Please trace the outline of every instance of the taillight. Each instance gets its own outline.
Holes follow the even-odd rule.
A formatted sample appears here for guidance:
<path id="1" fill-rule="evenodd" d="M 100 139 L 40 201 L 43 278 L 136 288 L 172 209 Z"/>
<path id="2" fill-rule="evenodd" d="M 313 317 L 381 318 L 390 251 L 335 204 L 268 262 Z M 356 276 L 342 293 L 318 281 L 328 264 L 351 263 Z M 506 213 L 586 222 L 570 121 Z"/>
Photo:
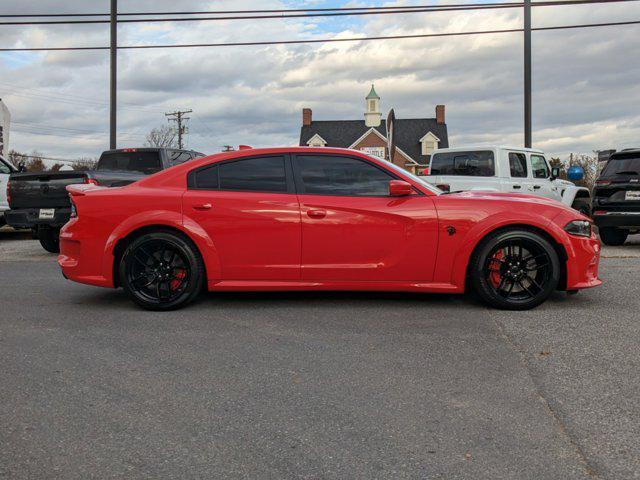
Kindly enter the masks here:
<path id="1" fill-rule="evenodd" d="M 596 180 L 595 184 L 598 186 L 606 186 L 611 184 L 613 182 L 610 180 Z"/>
<path id="2" fill-rule="evenodd" d="M 448 184 L 437 184 L 436 187 L 445 192 L 450 192 L 450 185 Z"/>
<path id="3" fill-rule="evenodd" d="M 8 204 L 11 205 L 11 182 L 10 179 L 7 183 L 6 188 L 6 195 Z"/>
<path id="4" fill-rule="evenodd" d="M 70 196 L 71 209 L 70 216 L 72 218 L 76 218 L 77 216 L 77 209 L 72 196 Z"/>
<path id="5" fill-rule="evenodd" d="M 86 184 L 99 185 L 99 183 L 96 179 L 90 178 L 85 178 L 84 183 Z"/>

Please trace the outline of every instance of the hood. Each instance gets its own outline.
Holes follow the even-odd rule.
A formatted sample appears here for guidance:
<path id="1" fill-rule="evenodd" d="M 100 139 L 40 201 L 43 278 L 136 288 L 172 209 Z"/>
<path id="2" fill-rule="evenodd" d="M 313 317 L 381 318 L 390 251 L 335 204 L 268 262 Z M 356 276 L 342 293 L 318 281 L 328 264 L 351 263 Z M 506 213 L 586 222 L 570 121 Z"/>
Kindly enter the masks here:
<path id="1" fill-rule="evenodd" d="M 528 194 L 495 192 L 487 191 L 479 191 L 468 191 L 450 194 L 446 196 L 461 198 L 484 200 L 507 201 L 520 202 L 529 204 L 533 203 L 541 205 L 546 205 L 567 208 L 569 207 L 558 201 L 544 197 Z"/>

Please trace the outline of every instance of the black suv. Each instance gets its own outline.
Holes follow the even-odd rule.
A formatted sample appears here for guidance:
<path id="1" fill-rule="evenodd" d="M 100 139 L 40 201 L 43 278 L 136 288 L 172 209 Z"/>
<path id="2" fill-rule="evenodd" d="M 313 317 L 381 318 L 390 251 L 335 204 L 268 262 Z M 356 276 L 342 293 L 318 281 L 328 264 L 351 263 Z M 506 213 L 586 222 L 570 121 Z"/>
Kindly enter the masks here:
<path id="1" fill-rule="evenodd" d="M 601 241 L 606 245 L 616 246 L 624 244 L 629 234 L 640 233 L 640 148 L 624 150 L 612 154 L 596 181 L 593 194 L 592 215 L 595 223 L 599 228 Z"/>

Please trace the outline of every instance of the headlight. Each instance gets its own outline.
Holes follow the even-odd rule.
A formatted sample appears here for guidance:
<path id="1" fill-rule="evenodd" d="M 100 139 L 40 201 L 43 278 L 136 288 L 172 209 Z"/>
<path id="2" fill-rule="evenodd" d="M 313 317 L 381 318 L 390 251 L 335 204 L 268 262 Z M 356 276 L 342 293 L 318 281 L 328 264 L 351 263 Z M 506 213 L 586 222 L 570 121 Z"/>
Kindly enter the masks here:
<path id="1" fill-rule="evenodd" d="M 575 220 L 568 223 L 564 228 L 566 232 L 573 235 L 586 237 L 590 237 L 592 232 L 592 226 L 591 222 L 583 220 Z"/>

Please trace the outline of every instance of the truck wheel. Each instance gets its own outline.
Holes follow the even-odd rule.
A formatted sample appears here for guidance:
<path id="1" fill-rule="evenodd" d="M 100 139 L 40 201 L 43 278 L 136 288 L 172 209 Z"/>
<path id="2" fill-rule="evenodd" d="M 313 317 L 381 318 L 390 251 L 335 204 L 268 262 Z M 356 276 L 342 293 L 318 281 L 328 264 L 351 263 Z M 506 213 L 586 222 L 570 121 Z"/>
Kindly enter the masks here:
<path id="1" fill-rule="evenodd" d="M 625 230 L 617 229 L 613 227 L 604 227 L 599 230 L 600 239 L 605 245 L 612 246 L 620 246 L 624 244 L 628 236 L 628 232 Z"/>
<path id="2" fill-rule="evenodd" d="M 560 264 L 558 256 L 554 248 L 546 239 L 531 231 L 519 229 L 497 231 L 480 242 L 471 260 L 469 272 L 474 289 L 483 301 L 493 307 L 510 310 L 525 310 L 533 308 L 544 302 L 557 287 L 560 277 Z"/>
<path id="3" fill-rule="evenodd" d="M 51 253 L 60 253 L 59 242 L 59 231 L 56 229 L 38 229 L 38 239 L 42 247 L 47 251 Z"/>
<path id="4" fill-rule="evenodd" d="M 123 254 L 119 268 L 121 285 L 134 302 L 145 309 L 159 311 L 176 309 L 184 306 L 195 299 L 202 290 L 205 279 L 205 267 L 200 253 L 190 240 L 180 235 L 162 231 L 142 235 L 131 242 Z"/>
<path id="5" fill-rule="evenodd" d="M 587 217 L 591 217 L 591 206 L 590 199 L 586 198 L 579 198 L 574 200 L 572 208 L 578 211 Z"/>

